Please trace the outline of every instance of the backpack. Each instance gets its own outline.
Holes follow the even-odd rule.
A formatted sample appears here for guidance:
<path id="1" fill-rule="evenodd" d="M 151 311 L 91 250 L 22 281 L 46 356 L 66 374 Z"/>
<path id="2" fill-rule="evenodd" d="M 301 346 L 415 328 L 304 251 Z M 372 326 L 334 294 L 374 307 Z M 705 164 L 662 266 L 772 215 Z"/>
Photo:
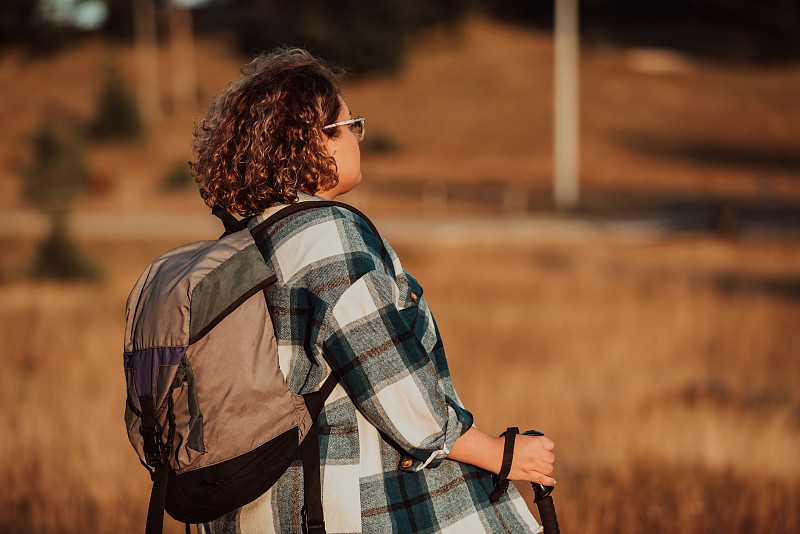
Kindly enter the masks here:
<path id="1" fill-rule="evenodd" d="M 264 289 L 277 281 L 275 274 L 260 252 L 266 229 L 278 220 L 307 209 L 335 205 L 358 213 L 379 236 L 370 221 L 354 208 L 330 200 L 291 203 L 252 229 L 217 207 L 213 213 L 223 220 L 227 231 L 218 240 L 193 242 L 167 252 L 151 262 L 134 285 L 127 302 L 124 359 L 127 394 L 125 422 L 130 441 L 153 480 L 146 526 L 146 534 L 162 532 L 164 510 L 177 520 L 189 524 L 209 522 L 258 498 L 278 480 L 300 452 L 303 463 L 305 502 L 302 521 L 305 531 L 324 534 L 321 492 L 317 417 L 337 381 L 332 372 L 318 391 L 302 396 L 291 394 L 279 367 L 277 345 Z"/>

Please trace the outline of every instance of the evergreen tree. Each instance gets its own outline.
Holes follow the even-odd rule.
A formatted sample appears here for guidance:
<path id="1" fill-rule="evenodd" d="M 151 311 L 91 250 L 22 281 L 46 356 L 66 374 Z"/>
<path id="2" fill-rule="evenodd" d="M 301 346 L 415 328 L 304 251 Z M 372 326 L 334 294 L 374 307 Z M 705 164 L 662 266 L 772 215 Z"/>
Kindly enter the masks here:
<path id="1" fill-rule="evenodd" d="M 99 139 L 105 138 L 134 139 L 140 137 L 143 132 L 143 124 L 134 97 L 127 88 L 118 68 L 112 65 L 108 67 L 105 80 L 98 97 L 95 117 L 90 129 L 92 137 Z"/>
<path id="2" fill-rule="evenodd" d="M 26 201 L 46 213 L 50 220 L 50 232 L 39 245 L 31 274 L 37 278 L 47 278 L 63 280 L 76 279 L 95 279 L 99 272 L 84 259 L 68 230 L 68 210 L 75 197 L 86 190 L 89 182 L 89 171 L 85 159 L 83 145 L 78 137 L 51 121 L 45 121 L 33 137 L 34 160 L 23 176 L 23 196 Z"/>
<path id="3" fill-rule="evenodd" d="M 69 132 L 51 120 L 45 120 L 33 137 L 33 161 L 23 176 L 23 196 L 26 201 L 47 213 L 65 211 L 77 195 L 87 190 L 89 179 L 89 172 L 85 157 L 85 150 L 79 137 Z"/>

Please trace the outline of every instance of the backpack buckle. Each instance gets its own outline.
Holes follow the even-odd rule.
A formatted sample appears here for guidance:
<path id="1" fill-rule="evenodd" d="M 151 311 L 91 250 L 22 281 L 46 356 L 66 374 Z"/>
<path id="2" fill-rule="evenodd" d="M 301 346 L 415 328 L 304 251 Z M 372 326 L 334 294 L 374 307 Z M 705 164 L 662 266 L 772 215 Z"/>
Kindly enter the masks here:
<path id="1" fill-rule="evenodd" d="M 324 520 L 319 524 L 309 524 L 308 521 L 307 509 L 306 506 L 303 506 L 301 511 L 302 517 L 302 530 L 303 534 L 326 534 Z"/>
<path id="2" fill-rule="evenodd" d="M 163 443 L 161 437 L 162 429 L 158 423 L 154 421 L 153 426 L 147 426 L 143 425 L 139 427 L 139 432 L 143 439 L 143 447 L 146 463 L 152 467 L 157 467 L 166 463 L 168 456 L 167 446 Z"/>

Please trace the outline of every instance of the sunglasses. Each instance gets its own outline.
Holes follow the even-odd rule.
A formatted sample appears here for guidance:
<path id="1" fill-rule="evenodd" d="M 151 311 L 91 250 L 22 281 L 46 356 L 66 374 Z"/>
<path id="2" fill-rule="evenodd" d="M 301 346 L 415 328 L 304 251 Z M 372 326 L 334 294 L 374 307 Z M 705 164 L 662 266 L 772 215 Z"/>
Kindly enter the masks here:
<path id="1" fill-rule="evenodd" d="M 347 125 L 360 143 L 364 139 L 365 133 L 365 117 L 356 117 L 345 121 L 338 122 L 322 127 L 323 130 Z"/>

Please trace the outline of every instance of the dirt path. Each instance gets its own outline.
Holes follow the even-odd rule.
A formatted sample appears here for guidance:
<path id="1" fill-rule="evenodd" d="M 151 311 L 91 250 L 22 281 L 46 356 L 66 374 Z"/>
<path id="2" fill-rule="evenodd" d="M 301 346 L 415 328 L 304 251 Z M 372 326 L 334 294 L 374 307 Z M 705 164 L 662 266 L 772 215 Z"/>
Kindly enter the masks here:
<path id="1" fill-rule="evenodd" d="M 458 217 L 442 218 L 430 217 L 416 218 L 378 217 L 373 221 L 383 234 L 392 241 L 430 241 L 446 243 L 493 242 L 577 242 L 598 238 L 641 239 L 656 238 L 674 232 L 674 219 L 655 218 L 619 219 L 606 219 L 595 217 L 570 218 L 544 214 L 497 217 Z M 72 215 L 70 225 L 75 236 L 82 239 L 110 239 L 153 240 L 180 238 L 185 240 L 212 239 L 218 236 L 221 230 L 220 223 L 210 216 L 203 214 L 120 214 L 79 212 Z M 19 211 L 0 214 L 0 237 L 13 237 L 40 238 L 47 230 L 47 218 L 34 212 Z"/>

